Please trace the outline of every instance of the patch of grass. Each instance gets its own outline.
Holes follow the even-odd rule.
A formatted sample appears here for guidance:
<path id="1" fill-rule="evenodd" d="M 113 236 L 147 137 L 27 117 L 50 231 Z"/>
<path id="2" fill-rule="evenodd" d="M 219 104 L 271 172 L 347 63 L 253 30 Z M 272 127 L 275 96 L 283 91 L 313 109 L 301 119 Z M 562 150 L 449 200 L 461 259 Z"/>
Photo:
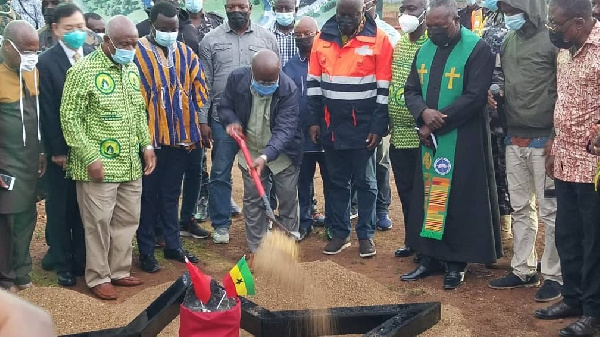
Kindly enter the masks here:
<path id="1" fill-rule="evenodd" d="M 393 292 L 397 292 L 399 289 L 399 287 L 394 285 L 390 285 L 388 286 L 388 290 L 389 290 Z"/>
<path id="2" fill-rule="evenodd" d="M 188 251 L 192 254 L 198 257 L 199 261 L 205 263 L 210 262 L 210 266 L 218 270 L 229 270 L 237 261 L 233 262 L 221 255 L 207 248 L 205 241 L 198 240 L 196 239 L 182 238 L 183 248 Z"/>
<path id="3" fill-rule="evenodd" d="M 38 287 L 57 287 L 58 285 L 57 280 L 56 273 L 51 271 L 44 271 L 39 264 L 34 263 L 32 272 L 30 274 L 33 284 Z"/>
<path id="4" fill-rule="evenodd" d="M 402 274 L 402 269 L 401 267 L 397 267 L 395 273 L 396 274 Z"/>

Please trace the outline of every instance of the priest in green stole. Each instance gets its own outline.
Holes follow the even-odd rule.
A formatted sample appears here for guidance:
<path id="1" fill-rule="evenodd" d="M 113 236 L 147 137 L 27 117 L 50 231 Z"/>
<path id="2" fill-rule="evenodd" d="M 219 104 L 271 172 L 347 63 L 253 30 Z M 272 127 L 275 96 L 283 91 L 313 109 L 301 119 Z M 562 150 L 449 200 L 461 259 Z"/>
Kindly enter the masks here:
<path id="1" fill-rule="evenodd" d="M 444 289 L 453 289 L 462 284 L 467 263 L 493 263 L 502 254 L 500 237 L 499 212 L 492 160 L 488 122 L 484 109 L 487 102 L 487 92 L 491 84 L 494 61 L 490 47 L 476 35 L 460 25 L 455 0 L 432 0 L 426 20 L 429 38 L 417 53 L 405 89 L 406 105 L 416 119 L 421 146 L 420 167 L 417 171 L 412 204 L 425 207 L 412 207 L 407 218 L 406 244 L 423 255 L 423 259 L 416 270 L 401 277 L 405 281 L 414 281 L 432 274 L 445 272 Z"/>

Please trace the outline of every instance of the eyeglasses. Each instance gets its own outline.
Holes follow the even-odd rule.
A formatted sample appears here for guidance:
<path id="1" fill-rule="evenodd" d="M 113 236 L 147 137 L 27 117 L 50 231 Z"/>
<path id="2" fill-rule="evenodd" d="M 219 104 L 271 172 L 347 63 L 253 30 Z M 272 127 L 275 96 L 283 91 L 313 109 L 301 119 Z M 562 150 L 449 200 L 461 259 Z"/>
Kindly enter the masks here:
<path id="1" fill-rule="evenodd" d="M 295 38 L 308 38 L 316 36 L 316 33 L 296 33 L 294 34 Z"/>
<path id="2" fill-rule="evenodd" d="M 555 22 L 551 19 L 549 19 L 547 23 L 546 22 L 545 27 L 551 31 L 555 32 L 569 21 L 573 19 L 574 18 L 570 18 L 561 23 L 560 24 Z"/>

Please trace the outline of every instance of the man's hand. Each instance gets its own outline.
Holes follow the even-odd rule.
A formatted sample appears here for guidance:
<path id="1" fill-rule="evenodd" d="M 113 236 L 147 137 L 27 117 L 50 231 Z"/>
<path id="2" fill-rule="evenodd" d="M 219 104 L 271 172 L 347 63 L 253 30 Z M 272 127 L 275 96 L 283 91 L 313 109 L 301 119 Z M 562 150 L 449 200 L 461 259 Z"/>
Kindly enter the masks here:
<path id="1" fill-rule="evenodd" d="M 554 159 L 555 159 L 553 155 L 551 155 L 551 151 L 553 146 L 553 139 L 549 139 L 546 144 L 543 152 L 543 156 L 545 156 L 545 163 L 546 173 L 550 178 L 554 179 Z"/>
<path id="2" fill-rule="evenodd" d="M 67 161 L 67 157 L 66 155 L 64 156 L 53 156 L 51 157 L 51 161 L 56 165 L 62 168 L 64 172 L 66 169 Z"/>
<path id="3" fill-rule="evenodd" d="M 207 124 L 206 123 L 202 123 L 201 125 L 200 123 L 200 129 L 202 140 L 203 146 L 208 149 L 210 149 L 211 148 L 213 139 L 212 138 L 212 131 L 211 127 Z"/>
<path id="4" fill-rule="evenodd" d="M 232 124 L 231 124 L 226 127 L 226 131 L 229 136 L 233 137 L 236 135 L 242 135 L 243 133 L 243 129 L 241 125 L 242 124 L 236 123 Z"/>
<path id="5" fill-rule="evenodd" d="M 0 188 L 7 190 L 9 187 L 1 178 L 0 181 Z"/>
<path id="6" fill-rule="evenodd" d="M 103 166 L 101 160 L 97 160 L 93 162 L 88 166 L 88 172 L 91 178 L 94 182 L 103 182 L 105 174 Z"/>
<path id="7" fill-rule="evenodd" d="M 42 153 L 42 154 L 39 155 L 39 160 L 38 173 L 40 179 L 45 173 L 47 168 L 47 162 L 46 155 Z"/>
<path id="8" fill-rule="evenodd" d="M 436 130 L 442 127 L 445 122 L 444 120 L 447 116 L 436 110 L 427 108 L 423 111 L 421 116 L 422 116 L 424 123 L 428 126 L 430 130 Z"/>
<path id="9" fill-rule="evenodd" d="M 257 172 L 259 177 L 260 177 L 264 168 L 266 164 L 265 160 L 261 157 L 257 157 L 250 166 L 251 169 L 256 169 Z"/>
<path id="10" fill-rule="evenodd" d="M 153 150 L 148 149 L 143 152 L 145 166 L 144 169 L 144 175 L 148 176 L 149 175 L 153 172 L 156 166 L 156 157 L 154 151 L 155 150 Z"/>
<path id="11" fill-rule="evenodd" d="M 321 133 L 320 126 L 316 125 L 309 127 L 309 134 L 312 142 L 316 144 L 318 144 L 320 139 Z"/>
<path id="12" fill-rule="evenodd" d="M 429 147 L 433 146 L 432 145 L 430 139 L 431 135 L 431 131 L 429 127 L 426 125 L 424 125 L 419 128 L 418 135 L 421 142 L 423 144 Z"/>
<path id="13" fill-rule="evenodd" d="M 380 135 L 370 133 L 367 138 L 366 141 L 368 150 L 373 151 L 379 144 L 381 140 L 381 136 L 378 136 Z"/>

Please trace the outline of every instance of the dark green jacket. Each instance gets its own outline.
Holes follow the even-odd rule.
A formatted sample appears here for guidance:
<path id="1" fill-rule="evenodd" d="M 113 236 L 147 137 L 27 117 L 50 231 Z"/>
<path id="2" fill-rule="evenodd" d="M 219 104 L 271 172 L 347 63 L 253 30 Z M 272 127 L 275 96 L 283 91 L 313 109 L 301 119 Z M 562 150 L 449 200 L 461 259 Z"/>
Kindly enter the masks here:
<path id="1" fill-rule="evenodd" d="M 548 31 L 545 25 L 547 15 L 545 0 L 501 0 L 506 3 L 525 12 L 528 21 L 519 31 L 511 31 L 506 38 L 501 49 L 501 62 L 505 77 L 505 92 L 506 100 L 505 109 L 509 135 L 527 138 L 545 137 L 550 136 L 552 131 L 554 106 L 557 98 L 556 83 L 556 61 L 558 50 L 550 41 Z"/>

